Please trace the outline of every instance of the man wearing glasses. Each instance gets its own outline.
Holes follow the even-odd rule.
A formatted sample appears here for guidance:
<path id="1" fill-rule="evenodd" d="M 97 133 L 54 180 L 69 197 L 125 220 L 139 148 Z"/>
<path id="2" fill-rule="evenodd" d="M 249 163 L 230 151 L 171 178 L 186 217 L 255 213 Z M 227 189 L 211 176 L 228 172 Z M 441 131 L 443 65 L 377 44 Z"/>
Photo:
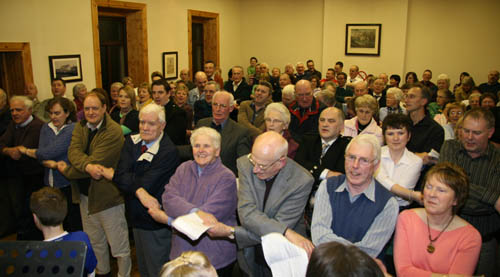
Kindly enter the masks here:
<path id="1" fill-rule="evenodd" d="M 365 134 L 354 137 L 346 148 L 345 161 L 345 168 L 346 174 L 329 178 L 321 183 L 316 195 L 311 229 L 313 243 L 317 245 L 327 242 L 334 241 L 349 245 L 355 245 L 373 258 L 383 258 L 383 248 L 391 237 L 394 230 L 399 209 L 397 201 L 373 176 L 380 163 L 380 144 L 376 136 Z"/>

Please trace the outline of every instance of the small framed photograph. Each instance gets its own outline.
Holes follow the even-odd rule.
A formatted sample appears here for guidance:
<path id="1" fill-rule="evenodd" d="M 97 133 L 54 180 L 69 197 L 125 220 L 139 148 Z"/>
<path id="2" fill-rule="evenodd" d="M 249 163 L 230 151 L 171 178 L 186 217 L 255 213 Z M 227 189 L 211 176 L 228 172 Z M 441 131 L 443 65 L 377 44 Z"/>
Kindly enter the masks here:
<path id="1" fill-rule="evenodd" d="M 346 24 L 346 34 L 345 51 L 345 55 L 359 55 L 376 56 L 380 56 L 380 48 L 381 28 L 381 24 Z"/>
<path id="2" fill-rule="evenodd" d="M 176 51 L 174 52 L 164 52 L 162 53 L 163 61 L 163 74 L 165 79 L 168 80 L 177 79 L 178 77 L 178 52 Z"/>
<path id="3" fill-rule="evenodd" d="M 56 78 L 60 78 L 67 82 L 73 82 L 82 81 L 82 76 L 81 55 L 61 55 L 59 56 L 49 56 L 49 63 L 51 80 L 54 80 Z"/>

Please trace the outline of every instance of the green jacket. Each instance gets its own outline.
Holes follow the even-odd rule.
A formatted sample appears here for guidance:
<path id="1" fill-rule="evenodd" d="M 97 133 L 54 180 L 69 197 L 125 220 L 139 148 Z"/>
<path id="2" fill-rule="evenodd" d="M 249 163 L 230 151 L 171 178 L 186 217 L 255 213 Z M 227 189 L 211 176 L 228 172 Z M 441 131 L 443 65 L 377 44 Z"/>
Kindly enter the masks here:
<path id="1" fill-rule="evenodd" d="M 79 203 L 80 199 L 79 187 L 74 180 L 92 177 L 85 171 L 85 167 L 89 164 L 99 164 L 105 167 L 109 167 L 116 168 L 119 160 L 122 147 L 124 143 L 124 137 L 120 125 L 113 121 L 109 115 L 105 114 L 104 120 L 102 124 L 90 145 L 88 156 L 85 152 L 88 144 L 89 129 L 86 125 L 87 121 L 83 120 L 76 124 L 73 133 L 70 146 L 68 150 L 68 157 L 71 165 L 66 168 L 64 174 L 68 179 L 73 180 L 72 184 L 72 194 L 73 202 Z M 102 178 L 99 180 L 91 179 L 90 186 L 88 192 L 88 203 L 89 214 L 93 214 L 124 203 L 124 200 L 116 185 L 111 181 Z"/>

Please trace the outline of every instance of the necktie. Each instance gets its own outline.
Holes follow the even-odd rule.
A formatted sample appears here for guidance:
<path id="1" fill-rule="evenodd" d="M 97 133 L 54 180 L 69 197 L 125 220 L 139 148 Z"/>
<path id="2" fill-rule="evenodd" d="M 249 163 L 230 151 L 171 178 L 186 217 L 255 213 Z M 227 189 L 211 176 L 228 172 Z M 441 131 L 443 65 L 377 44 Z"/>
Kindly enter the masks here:
<path id="1" fill-rule="evenodd" d="M 145 153 L 148 149 L 149 148 L 145 145 L 142 145 L 141 148 L 141 153 Z"/>
<path id="2" fill-rule="evenodd" d="M 221 131 L 221 127 L 220 123 L 218 126 L 216 123 L 212 122 L 211 125 L 212 128 L 216 130 L 220 133 Z"/>
<path id="3" fill-rule="evenodd" d="M 323 158 L 323 157 L 326 153 L 328 149 L 329 144 L 327 143 L 322 143 L 322 151 L 321 158 Z"/>

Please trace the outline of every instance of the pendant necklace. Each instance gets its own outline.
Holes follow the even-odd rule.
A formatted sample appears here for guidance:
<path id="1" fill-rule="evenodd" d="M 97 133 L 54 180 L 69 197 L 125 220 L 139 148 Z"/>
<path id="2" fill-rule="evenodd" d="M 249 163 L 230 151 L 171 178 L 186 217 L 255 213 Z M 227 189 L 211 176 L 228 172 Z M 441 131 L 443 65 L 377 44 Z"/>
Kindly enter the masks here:
<path id="1" fill-rule="evenodd" d="M 427 247 L 427 252 L 431 254 L 435 252 L 435 248 L 433 244 L 433 242 L 437 241 L 437 240 L 448 227 L 451 223 L 454 217 L 454 215 L 453 215 L 448 223 L 444 228 L 438 235 L 436 238 L 432 239 L 431 234 L 430 227 L 427 214 L 426 215 L 428 231 L 429 243 Z"/>

